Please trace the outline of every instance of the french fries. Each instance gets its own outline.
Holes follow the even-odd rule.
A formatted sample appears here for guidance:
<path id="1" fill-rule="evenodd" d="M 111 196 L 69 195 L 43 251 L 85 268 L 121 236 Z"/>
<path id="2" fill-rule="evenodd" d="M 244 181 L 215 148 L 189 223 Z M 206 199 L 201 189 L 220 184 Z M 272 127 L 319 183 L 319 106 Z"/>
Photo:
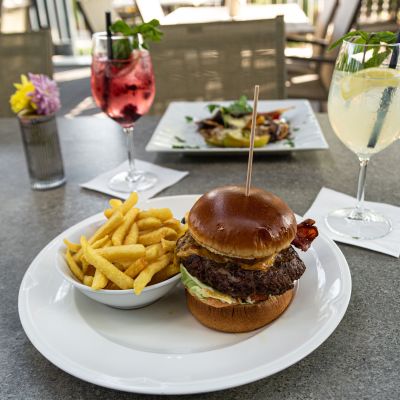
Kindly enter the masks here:
<path id="1" fill-rule="evenodd" d="M 167 240 L 163 238 L 161 240 L 161 246 L 163 250 L 168 251 L 174 251 L 174 250 L 176 246 L 176 241 L 168 240 Z"/>
<path id="2" fill-rule="evenodd" d="M 124 218 L 123 217 L 122 213 L 118 211 L 116 211 L 109 220 L 96 231 L 89 240 L 89 244 L 93 244 L 97 241 L 115 230 L 122 222 Z M 81 248 L 74 256 L 75 261 L 77 261 L 81 259 L 83 252 Z"/>
<path id="3" fill-rule="evenodd" d="M 80 243 L 73 243 L 67 239 L 63 239 L 66 249 L 65 256 L 66 262 L 72 273 L 79 281 L 94 290 L 104 289 L 109 290 L 131 289 L 136 295 L 140 294 L 146 286 L 161 282 L 179 273 L 179 269 L 174 262 L 174 253 L 177 239 L 182 236 L 187 229 L 187 225 L 183 225 L 178 219 L 174 218 L 171 210 L 167 208 L 141 210 L 135 206 L 139 198 L 137 193 L 131 193 L 127 200 L 110 199 L 109 207 L 103 212 L 107 219 L 90 237 L 81 236 Z"/>
<path id="4" fill-rule="evenodd" d="M 144 246 L 139 244 L 135 244 L 131 245 L 126 245 L 112 246 L 103 248 L 96 250 L 96 253 L 109 261 L 117 261 L 121 262 L 128 261 L 133 261 L 141 257 L 145 256 L 146 251 Z"/>
<path id="5" fill-rule="evenodd" d="M 177 238 L 177 234 L 176 231 L 170 228 L 166 227 L 162 227 L 153 231 L 147 232 L 141 235 L 139 233 L 138 243 L 145 245 L 149 245 L 154 244 L 161 242 L 161 239 L 165 239 L 164 238 L 168 239 L 173 240 Z"/>
<path id="6" fill-rule="evenodd" d="M 131 227 L 129 231 L 124 240 L 124 244 L 127 245 L 132 244 L 136 244 L 139 236 L 139 229 L 137 223 L 134 222 Z"/>
<path id="7" fill-rule="evenodd" d="M 153 209 L 155 208 L 145 211 L 141 211 L 138 216 L 138 220 L 146 218 L 151 217 L 157 218 L 163 221 L 173 218 L 173 215 L 171 210 L 167 208 Z"/>
<path id="8" fill-rule="evenodd" d="M 79 280 L 83 281 L 84 275 L 81 269 L 75 261 L 71 255 L 70 251 L 68 250 L 67 249 L 66 256 L 66 261 L 71 271 Z"/>
<path id="9" fill-rule="evenodd" d="M 108 279 L 107 278 L 100 270 L 101 269 L 96 269 L 94 276 L 92 280 L 91 287 L 95 290 L 103 289 L 108 283 Z"/>
<path id="10" fill-rule="evenodd" d="M 90 264 L 94 266 L 96 270 L 100 270 L 107 278 L 118 286 L 122 289 L 131 289 L 134 283 L 132 279 L 121 271 L 106 259 L 96 253 L 94 249 L 90 245 L 84 236 L 81 239 L 81 244 L 85 257 Z"/>
<path id="11" fill-rule="evenodd" d="M 150 284 L 156 284 L 168 279 L 173 276 L 180 272 L 180 270 L 179 265 L 174 265 L 176 264 L 172 263 L 167 266 L 167 267 L 162 269 L 154 275 L 150 282 Z"/>
<path id="12" fill-rule="evenodd" d="M 146 248 L 145 259 L 148 261 L 153 261 L 155 260 L 164 254 L 165 254 L 165 252 L 163 248 L 161 243 L 158 243 L 151 245 Z"/>
<path id="13" fill-rule="evenodd" d="M 156 261 L 150 264 L 140 272 L 134 282 L 134 290 L 136 295 L 140 295 L 145 286 L 150 282 L 153 276 L 167 266 L 168 266 L 171 260 L 171 254 L 165 254 Z"/>
<path id="14" fill-rule="evenodd" d="M 138 229 L 143 231 L 148 230 L 160 228 L 163 224 L 161 220 L 157 218 L 153 217 L 145 217 L 147 218 L 140 219 L 137 223 Z"/>
<path id="15" fill-rule="evenodd" d="M 81 246 L 79 244 L 73 243 L 66 239 L 62 240 L 70 252 L 77 253 L 80 249 Z"/>
<path id="16" fill-rule="evenodd" d="M 137 276 L 143 269 L 147 267 L 148 263 L 145 258 L 142 258 L 137 260 L 128 267 L 125 271 L 125 273 L 133 279 L 137 277 Z"/>
<path id="17" fill-rule="evenodd" d="M 139 211 L 137 208 L 131 208 L 126 214 L 123 221 L 114 232 L 111 238 L 114 245 L 121 245 L 124 241 L 125 237 L 127 233 L 134 221 Z"/>
<path id="18" fill-rule="evenodd" d="M 92 282 L 93 284 L 94 277 L 89 275 L 85 275 L 83 279 L 83 283 L 88 286 L 92 286 Z"/>

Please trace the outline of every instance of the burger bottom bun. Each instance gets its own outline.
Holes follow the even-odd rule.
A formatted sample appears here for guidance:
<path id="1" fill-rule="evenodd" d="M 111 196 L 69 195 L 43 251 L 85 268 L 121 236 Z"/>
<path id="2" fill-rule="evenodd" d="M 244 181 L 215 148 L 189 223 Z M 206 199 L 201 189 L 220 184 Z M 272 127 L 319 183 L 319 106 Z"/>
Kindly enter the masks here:
<path id="1" fill-rule="evenodd" d="M 293 288 L 278 296 L 272 296 L 267 300 L 253 304 L 234 305 L 230 305 L 214 299 L 200 299 L 191 295 L 186 289 L 186 294 L 187 304 L 190 311 L 197 320 L 207 327 L 219 331 L 231 333 L 239 333 L 252 331 L 262 327 L 268 324 L 277 318 L 284 312 L 291 302 L 294 294 Z"/>

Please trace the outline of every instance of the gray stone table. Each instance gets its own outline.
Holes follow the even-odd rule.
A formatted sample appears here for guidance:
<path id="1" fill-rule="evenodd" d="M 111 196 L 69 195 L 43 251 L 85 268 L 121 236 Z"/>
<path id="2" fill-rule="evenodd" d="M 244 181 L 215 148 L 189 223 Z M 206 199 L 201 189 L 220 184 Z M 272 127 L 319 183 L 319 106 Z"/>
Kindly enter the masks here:
<path id="1" fill-rule="evenodd" d="M 17 307 L 18 288 L 26 269 L 37 254 L 51 239 L 72 225 L 106 207 L 107 196 L 79 188 L 78 184 L 119 164 L 126 157 L 123 137 L 117 125 L 109 120 L 82 117 L 73 120 L 59 119 L 59 126 L 68 184 L 52 191 L 40 192 L 30 190 L 19 130 L 14 119 L 0 119 L 0 203 L 1 207 L 0 254 L 0 399 L 38 399 L 42 400 L 75 399 L 158 399 L 162 396 L 145 396 L 114 391 L 93 385 L 71 376 L 51 364 L 31 345 L 20 324 Z M 347 313 L 335 332 L 313 353 L 295 365 L 271 377 L 233 389 L 207 394 L 179 397 L 185 399 L 223 400 L 230 399 L 325 399 L 400 399 L 399 367 L 400 363 L 400 293 L 399 289 L 400 263 L 398 259 L 366 250 L 345 245 L 340 245 L 349 263 L 353 281 L 353 292 Z M 277 193 L 286 200 L 296 213 L 302 214 L 306 211 L 322 186 L 354 195 L 356 186 L 358 169 L 356 157 L 341 144 L 331 131 L 326 115 L 319 117 L 331 150 L 300 153 L 278 157 L 257 156 L 254 165 L 254 184 Z M 215 186 L 245 182 L 246 157 L 185 157 L 177 155 L 157 155 L 143 150 L 158 121 L 157 117 L 145 117 L 137 124 L 137 155 L 142 159 L 158 163 L 163 166 L 190 171 L 190 175 L 176 185 L 164 191 L 161 195 L 201 193 Z M 367 199 L 400 205 L 400 143 L 396 143 L 373 159 L 369 169 Z"/>

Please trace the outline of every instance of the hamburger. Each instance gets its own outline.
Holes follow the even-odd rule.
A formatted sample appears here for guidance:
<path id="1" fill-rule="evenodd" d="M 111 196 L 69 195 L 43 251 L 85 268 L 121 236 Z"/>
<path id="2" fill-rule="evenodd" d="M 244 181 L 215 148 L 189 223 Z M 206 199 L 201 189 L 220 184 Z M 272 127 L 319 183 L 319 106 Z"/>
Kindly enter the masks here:
<path id="1" fill-rule="evenodd" d="M 185 288 L 188 308 L 195 318 L 207 327 L 224 332 L 245 332 L 254 330 L 267 324 L 279 317 L 289 305 L 294 295 L 294 284 L 303 274 L 306 268 L 293 246 L 298 247 L 306 251 L 318 233 L 313 220 L 307 220 L 298 225 L 292 211 L 282 199 L 272 193 L 253 187 L 247 197 L 243 186 L 226 186 L 212 190 L 198 199 L 187 216 L 188 230 L 177 242 L 175 258 L 180 265 L 183 284 Z"/>

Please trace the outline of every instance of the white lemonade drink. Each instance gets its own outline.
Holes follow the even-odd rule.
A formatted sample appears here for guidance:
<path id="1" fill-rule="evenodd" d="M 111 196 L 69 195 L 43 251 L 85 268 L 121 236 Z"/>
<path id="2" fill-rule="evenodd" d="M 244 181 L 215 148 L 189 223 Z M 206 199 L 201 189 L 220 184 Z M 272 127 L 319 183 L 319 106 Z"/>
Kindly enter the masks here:
<path id="1" fill-rule="evenodd" d="M 353 73 L 345 72 L 336 70 L 333 75 L 328 102 L 329 119 L 336 134 L 347 147 L 361 157 L 368 158 L 373 154 L 382 150 L 400 137 L 400 71 L 383 67 L 366 69 Z M 389 94 L 385 89 L 392 86 L 389 105 L 387 113 L 384 118 L 374 147 L 368 147 L 378 116 L 382 97 Z"/>

